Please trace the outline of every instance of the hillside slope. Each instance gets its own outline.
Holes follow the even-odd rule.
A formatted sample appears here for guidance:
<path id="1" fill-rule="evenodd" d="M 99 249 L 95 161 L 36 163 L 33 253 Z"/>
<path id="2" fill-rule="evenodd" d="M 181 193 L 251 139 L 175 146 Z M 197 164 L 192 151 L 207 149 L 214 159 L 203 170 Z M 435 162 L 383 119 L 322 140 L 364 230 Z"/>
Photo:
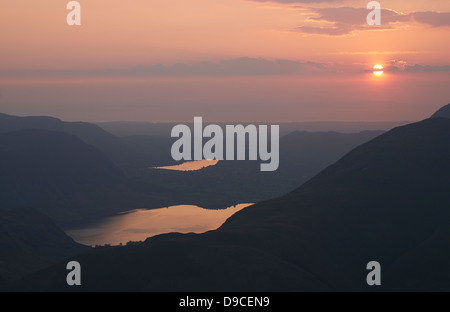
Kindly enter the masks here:
<path id="1" fill-rule="evenodd" d="M 337 161 L 352 149 L 361 144 L 366 142 L 383 133 L 382 131 L 367 131 L 356 133 L 315 132 L 296 131 L 280 138 L 279 158 L 279 167 L 276 171 L 268 172 L 260 172 L 261 161 L 221 161 L 216 165 L 198 171 L 182 172 L 163 170 L 150 170 L 146 174 L 131 179 L 131 183 L 141 192 L 157 192 L 169 198 L 175 194 L 185 204 L 193 204 L 211 208 L 223 208 L 237 203 L 258 202 L 283 195 L 291 191 L 311 178 L 329 165 Z"/>
<path id="2" fill-rule="evenodd" d="M 198 235 L 169 234 L 151 238 L 139 245 L 108 249 L 102 252 L 76 257 L 83 267 L 84 284 L 79 288 L 69 289 L 58 274 L 63 272 L 63 264 L 49 268 L 26 278 L 10 288 L 14 290 L 67 290 L 102 291 L 107 290 L 192 291 L 240 291 L 283 290 L 298 291 L 337 290 L 341 291 L 356 290 L 450 290 L 450 255 L 448 248 L 450 241 L 450 161 L 450 119 L 434 118 L 394 129 L 354 149 L 343 158 L 294 191 L 282 197 L 251 206 L 234 215 L 218 230 Z M 366 264 L 374 260 L 380 262 L 382 267 L 382 286 L 375 288 L 366 285 Z"/>
<path id="3" fill-rule="evenodd" d="M 0 286 L 8 281 L 16 279 L 37 270 L 41 269 L 71 256 L 89 250 L 89 248 L 76 243 L 53 223 L 48 217 L 30 208 L 25 208 L 8 211 L 0 211 Z"/>
<path id="4" fill-rule="evenodd" d="M 432 118 L 450 118 L 450 104 L 447 105 L 441 108 L 436 112 L 432 115 Z"/>
<path id="5" fill-rule="evenodd" d="M 111 134 L 94 124 L 85 122 L 65 122 L 53 117 L 41 116 L 32 116 L 22 117 L 9 115 L 0 113 L 0 133 L 29 129 L 34 129 L 47 130 L 66 133 L 75 136 L 84 142 L 95 147 L 106 155 L 117 165 L 123 169 L 132 171 L 150 166 L 159 165 L 166 165 L 174 163 L 170 155 L 170 149 L 164 154 L 160 153 L 161 140 L 165 145 L 169 146 L 171 140 L 158 137 L 147 137 L 145 144 L 141 144 L 131 139 L 121 138 Z"/>
<path id="6" fill-rule="evenodd" d="M 134 202 L 126 199 L 134 193 L 127 188 L 124 174 L 101 152 L 72 135 L 52 131 L 31 129 L 0 134 L 0 209 L 11 209 L 21 207 L 33 207 L 46 214 L 59 223 L 110 214 L 127 208 L 126 204 Z"/>

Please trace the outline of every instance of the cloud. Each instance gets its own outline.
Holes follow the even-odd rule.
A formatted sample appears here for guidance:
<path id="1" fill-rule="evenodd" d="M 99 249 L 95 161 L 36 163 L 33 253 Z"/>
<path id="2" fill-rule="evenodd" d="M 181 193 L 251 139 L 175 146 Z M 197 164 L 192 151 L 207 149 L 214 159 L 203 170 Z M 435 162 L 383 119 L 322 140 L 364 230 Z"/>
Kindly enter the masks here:
<path id="1" fill-rule="evenodd" d="M 405 66 L 404 71 L 409 72 L 443 72 L 450 71 L 450 65 L 424 65 L 414 64 L 416 65 L 408 66 L 410 65 Z"/>
<path id="2" fill-rule="evenodd" d="M 405 72 L 409 73 L 432 72 L 446 72 L 450 71 L 450 65 L 423 65 L 419 64 L 409 65 L 406 61 L 402 60 L 391 60 L 388 64 L 384 69 L 385 72 L 398 73 Z"/>
<path id="3" fill-rule="evenodd" d="M 153 77 L 228 77 L 251 76 L 311 76 L 349 72 L 371 72 L 371 69 L 358 70 L 352 69 L 352 66 L 345 69 L 339 64 L 333 63 L 318 63 L 318 62 L 256 58 L 242 57 L 233 59 L 214 62 L 202 62 L 190 64 L 180 63 L 172 65 L 166 65 L 158 64 L 125 68 L 113 68 L 82 70 L 73 69 L 63 70 L 0 70 L 0 78 L 94 78 L 98 77 L 107 78 L 115 78 L 132 77 L 136 78 Z M 391 60 L 385 67 L 385 72 L 441 72 L 450 70 L 450 66 L 444 65 L 409 65 L 406 61 L 400 60 Z"/>
<path id="4" fill-rule="evenodd" d="M 288 60 L 272 60 L 261 58 L 256 58 L 242 57 L 229 60 L 224 60 L 216 62 L 203 62 L 192 64 L 177 63 L 169 66 L 158 64 L 120 69 L 114 68 L 87 70 L 23 70 L 19 71 L 9 70 L 0 70 L 0 76 L 5 77 L 147 77 L 170 76 L 252 76 L 285 75 L 307 73 L 313 71 L 323 70 L 326 66 L 322 63 L 308 62 L 303 62 Z"/>
<path id="5" fill-rule="evenodd" d="M 323 26 L 308 25 L 296 27 L 294 30 L 304 33 L 311 34 L 317 34 L 333 36 L 338 36 L 351 34 L 357 31 L 372 30 L 381 30 L 394 29 L 403 23 L 408 23 L 415 22 L 428 25 L 435 27 L 441 27 L 450 26 L 450 13 L 428 12 L 415 12 L 406 14 L 400 13 L 390 9 L 381 9 L 381 15 L 382 25 L 378 26 L 369 26 L 366 22 L 366 18 L 369 11 L 365 8 L 341 7 L 335 8 L 310 8 L 312 15 L 307 17 L 306 21 L 313 22 L 314 24 L 319 22 L 327 24 Z"/>
<path id="6" fill-rule="evenodd" d="M 268 75 L 291 74 L 299 72 L 307 66 L 313 65 L 313 63 L 304 63 L 288 60 L 269 60 L 261 58 L 253 58 L 244 57 L 216 62 L 205 62 L 193 64 L 176 64 L 172 66 L 155 65 L 149 66 L 137 66 L 130 71 L 134 74 L 148 76 L 159 75 L 214 76 L 223 76 Z"/>
<path id="7" fill-rule="evenodd" d="M 429 11 L 427 12 L 418 12 L 412 13 L 410 14 L 416 22 L 429 25 L 435 27 L 443 27 L 450 26 L 450 12 L 440 12 L 442 13 Z"/>
<path id="8" fill-rule="evenodd" d="M 369 11 L 365 8 L 341 7 L 336 8 L 317 8 L 312 10 L 320 16 L 318 17 L 313 17 L 310 19 L 315 20 L 333 22 L 345 25 L 366 25 L 366 18 Z M 388 24 L 401 21 L 406 21 L 409 19 L 408 16 L 389 9 L 381 9 L 382 22 Z"/>

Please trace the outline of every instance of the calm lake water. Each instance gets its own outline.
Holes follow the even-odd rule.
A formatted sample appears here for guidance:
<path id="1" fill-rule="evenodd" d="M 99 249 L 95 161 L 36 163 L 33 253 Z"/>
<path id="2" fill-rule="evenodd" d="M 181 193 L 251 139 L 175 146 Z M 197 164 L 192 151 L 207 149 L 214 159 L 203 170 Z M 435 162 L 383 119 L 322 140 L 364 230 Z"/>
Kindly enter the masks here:
<path id="1" fill-rule="evenodd" d="M 102 219 L 101 221 L 80 228 L 66 230 L 66 233 L 78 242 L 87 245 L 100 245 L 109 244 L 114 245 L 125 244 L 130 241 L 142 241 L 149 237 L 159 234 L 174 232 L 185 233 L 193 232 L 196 233 L 201 233 L 218 228 L 232 215 L 238 211 L 252 204 L 240 204 L 221 210 L 212 210 L 190 205 L 180 205 L 163 208 L 147 210 L 143 209 L 129 211 L 118 215 Z"/>
<path id="2" fill-rule="evenodd" d="M 152 168 L 155 169 L 163 169 L 167 170 L 184 171 L 194 171 L 202 169 L 206 167 L 213 166 L 217 164 L 219 160 L 200 160 L 196 161 L 188 161 L 178 165 L 171 166 L 157 167 Z"/>

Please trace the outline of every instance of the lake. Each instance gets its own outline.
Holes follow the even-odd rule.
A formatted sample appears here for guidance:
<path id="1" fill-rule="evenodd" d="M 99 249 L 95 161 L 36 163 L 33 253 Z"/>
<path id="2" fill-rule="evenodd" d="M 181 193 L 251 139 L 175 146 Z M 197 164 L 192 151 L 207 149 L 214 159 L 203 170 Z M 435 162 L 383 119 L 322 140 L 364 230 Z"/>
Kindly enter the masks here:
<path id="1" fill-rule="evenodd" d="M 157 167 L 153 167 L 153 169 L 176 170 L 174 171 L 195 171 L 200 170 L 207 167 L 216 165 L 218 162 L 218 160 L 211 160 L 203 159 L 205 160 L 192 161 L 188 161 L 178 165 L 169 166 Z"/>
<path id="2" fill-rule="evenodd" d="M 219 210 L 206 209 L 192 205 L 180 205 L 148 210 L 146 209 L 131 210 L 117 215 L 105 218 L 97 222 L 81 227 L 66 230 L 65 232 L 77 242 L 87 245 L 106 245 L 104 244 L 116 245 L 125 244 L 130 241 L 142 241 L 149 237 L 160 234 L 173 232 L 186 233 L 192 232 L 197 233 L 201 233 L 218 228 L 232 215 L 238 211 L 253 204 L 238 204 L 238 205 Z"/>

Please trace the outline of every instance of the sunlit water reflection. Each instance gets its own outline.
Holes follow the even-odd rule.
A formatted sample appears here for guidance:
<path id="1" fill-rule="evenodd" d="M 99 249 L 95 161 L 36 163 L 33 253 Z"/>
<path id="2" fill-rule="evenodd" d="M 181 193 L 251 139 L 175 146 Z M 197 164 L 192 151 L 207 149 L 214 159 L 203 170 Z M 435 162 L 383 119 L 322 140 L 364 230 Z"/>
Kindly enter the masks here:
<path id="1" fill-rule="evenodd" d="M 152 169 L 163 169 L 167 170 L 184 171 L 194 171 L 202 169 L 207 167 L 216 165 L 218 162 L 218 160 L 208 160 L 204 160 L 192 161 L 188 161 L 181 164 L 172 166 L 155 167 Z"/>
<path id="2" fill-rule="evenodd" d="M 115 216 L 105 218 L 93 224 L 73 229 L 66 230 L 66 233 L 78 242 L 87 245 L 102 245 L 109 244 L 114 245 L 125 244 L 130 241 L 142 241 L 149 237 L 159 234 L 174 232 L 185 233 L 193 232 L 200 233 L 219 228 L 232 214 L 252 204 L 239 204 L 226 209 L 218 210 L 203 209 L 197 206 L 189 205 L 180 205 L 163 208 L 147 210 L 143 209 L 129 211 Z"/>

